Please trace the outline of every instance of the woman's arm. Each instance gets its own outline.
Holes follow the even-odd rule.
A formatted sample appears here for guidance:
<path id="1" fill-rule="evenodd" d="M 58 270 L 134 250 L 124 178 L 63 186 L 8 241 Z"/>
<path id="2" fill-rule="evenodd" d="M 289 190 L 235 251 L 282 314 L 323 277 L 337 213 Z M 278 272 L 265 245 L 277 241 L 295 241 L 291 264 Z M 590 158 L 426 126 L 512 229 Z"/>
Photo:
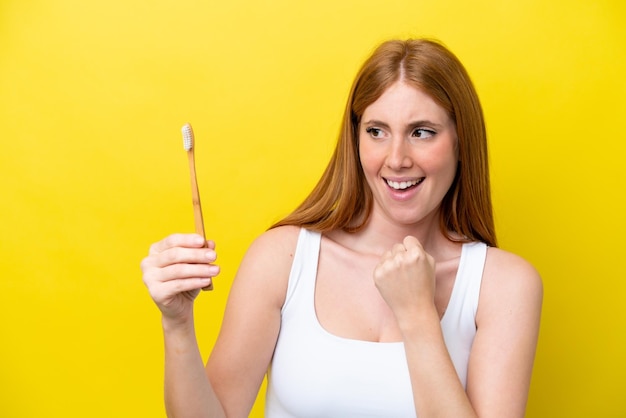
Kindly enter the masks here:
<path id="1" fill-rule="evenodd" d="M 273 355 L 280 326 L 280 312 L 286 296 L 288 279 L 300 228 L 288 226 L 273 229 L 260 236 L 250 247 L 240 267 L 231 289 L 220 333 L 206 366 L 206 373 L 228 417 L 247 417 L 253 405 Z"/>
<path id="2" fill-rule="evenodd" d="M 542 281 L 537 271 L 526 261 L 515 255 L 496 248 L 489 248 L 480 295 L 480 301 L 476 318 L 477 332 L 470 356 L 468 371 L 467 393 L 478 415 L 482 417 L 524 417 L 539 331 L 543 292 Z"/>
<path id="3" fill-rule="evenodd" d="M 221 404 L 214 391 L 204 371 L 203 361 L 197 344 L 193 321 L 187 325 L 170 324 L 167 320 L 163 320 L 163 326 L 165 349 L 165 378 L 164 382 L 165 404 L 168 417 L 205 417 L 218 418 L 226 416 Z"/>
<path id="4" fill-rule="evenodd" d="M 210 264 L 216 259 L 214 243 L 209 242 L 206 249 L 204 237 L 193 234 L 173 234 L 151 246 L 149 255 L 140 262 L 144 281 L 154 302 L 161 311 L 165 350 L 165 405 L 169 417 L 224 417 L 223 409 L 205 375 L 194 329 L 193 303 L 202 288 L 210 284 L 214 276 L 219 273 L 219 267 Z"/>
<path id="5" fill-rule="evenodd" d="M 381 293 L 394 312 L 403 336 L 417 413 L 420 418 L 439 417 L 523 417 L 526 403 L 538 332 L 542 297 L 542 286 L 538 273 L 521 258 L 497 249 L 489 249 L 485 268 L 477 317 L 477 332 L 469 358 L 467 393 L 463 388 L 446 348 L 437 311 L 434 302 L 434 262 L 415 238 L 406 238 L 402 246 L 396 246 L 377 267 L 375 278 Z"/>
<path id="6" fill-rule="evenodd" d="M 207 286 L 207 278 L 215 275 L 215 267 L 206 263 L 215 260 L 215 255 L 207 256 L 213 249 L 196 248 L 193 235 L 174 235 L 152 246 L 150 255 L 142 263 L 144 281 L 150 290 L 151 295 L 161 310 L 165 344 L 165 401 L 169 417 L 247 417 L 269 364 L 277 338 L 280 321 L 280 310 L 284 300 L 293 252 L 297 241 L 298 228 L 286 227 L 266 232 L 252 244 L 241 264 L 231 289 L 220 334 L 206 367 L 203 363 L 196 339 L 193 315 L 193 301 L 201 288 Z"/>

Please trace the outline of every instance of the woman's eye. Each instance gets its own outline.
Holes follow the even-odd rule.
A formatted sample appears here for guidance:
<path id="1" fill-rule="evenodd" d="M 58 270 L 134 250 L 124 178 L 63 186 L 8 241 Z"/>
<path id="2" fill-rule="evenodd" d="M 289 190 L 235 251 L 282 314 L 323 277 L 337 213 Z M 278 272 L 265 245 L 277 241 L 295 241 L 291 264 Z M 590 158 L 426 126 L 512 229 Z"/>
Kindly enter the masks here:
<path id="1" fill-rule="evenodd" d="M 429 138 L 435 135 L 436 133 L 437 132 L 431 130 L 422 128 L 419 128 L 414 131 L 412 136 L 417 137 L 423 139 Z"/>
<path id="2" fill-rule="evenodd" d="M 378 128 L 373 127 L 369 127 L 365 129 L 367 133 L 374 138 L 378 138 L 382 137 L 382 130 Z"/>

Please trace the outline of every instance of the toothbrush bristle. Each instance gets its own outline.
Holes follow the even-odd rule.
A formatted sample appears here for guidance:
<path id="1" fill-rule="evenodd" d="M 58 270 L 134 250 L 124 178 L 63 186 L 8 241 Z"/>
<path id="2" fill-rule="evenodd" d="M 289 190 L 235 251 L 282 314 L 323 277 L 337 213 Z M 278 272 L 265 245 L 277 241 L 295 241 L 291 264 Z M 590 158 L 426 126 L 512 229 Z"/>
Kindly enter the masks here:
<path id="1" fill-rule="evenodd" d="M 182 127 L 183 144 L 186 151 L 190 151 L 193 147 L 194 137 L 193 131 L 191 125 L 188 123 Z"/>

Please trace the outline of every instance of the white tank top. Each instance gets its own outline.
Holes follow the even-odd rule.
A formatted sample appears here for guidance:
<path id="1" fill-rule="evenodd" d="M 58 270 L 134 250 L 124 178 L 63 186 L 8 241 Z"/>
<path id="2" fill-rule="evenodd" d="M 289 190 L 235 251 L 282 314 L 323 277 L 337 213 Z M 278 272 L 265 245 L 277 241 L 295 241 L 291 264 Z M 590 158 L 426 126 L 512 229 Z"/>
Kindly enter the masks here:
<path id="1" fill-rule="evenodd" d="M 269 369 L 265 413 L 266 418 L 301 417 L 416 417 L 408 368 L 403 342 L 382 343 L 342 338 L 329 333 L 318 322 L 315 310 L 314 299 L 321 234 L 302 229 L 299 236 L 288 284 L 286 299 L 281 311 L 281 327 L 273 358 Z M 448 306 L 441 322 L 445 342 L 460 380 L 465 388 L 469 355 L 476 330 L 475 319 L 487 246 L 483 243 L 464 243 L 458 270 Z"/>

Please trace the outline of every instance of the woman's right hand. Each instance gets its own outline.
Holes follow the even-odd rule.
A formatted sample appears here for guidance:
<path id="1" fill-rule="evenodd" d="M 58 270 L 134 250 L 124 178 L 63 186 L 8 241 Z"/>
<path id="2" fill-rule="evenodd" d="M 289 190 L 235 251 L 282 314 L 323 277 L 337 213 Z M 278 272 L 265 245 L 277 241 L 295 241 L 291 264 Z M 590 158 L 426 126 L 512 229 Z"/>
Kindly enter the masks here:
<path id="1" fill-rule="evenodd" d="M 162 313 L 163 319 L 183 323 L 192 320 L 193 302 L 202 288 L 205 288 L 211 284 L 214 277 L 219 274 L 219 266 L 211 264 L 216 260 L 215 243 L 211 241 L 206 241 L 198 234 L 173 234 L 158 242 L 151 245 L 148 256 L 141 261 L 141 269 L 143 273 L 143 282 L 147 287 L 152 298 Z"/>

